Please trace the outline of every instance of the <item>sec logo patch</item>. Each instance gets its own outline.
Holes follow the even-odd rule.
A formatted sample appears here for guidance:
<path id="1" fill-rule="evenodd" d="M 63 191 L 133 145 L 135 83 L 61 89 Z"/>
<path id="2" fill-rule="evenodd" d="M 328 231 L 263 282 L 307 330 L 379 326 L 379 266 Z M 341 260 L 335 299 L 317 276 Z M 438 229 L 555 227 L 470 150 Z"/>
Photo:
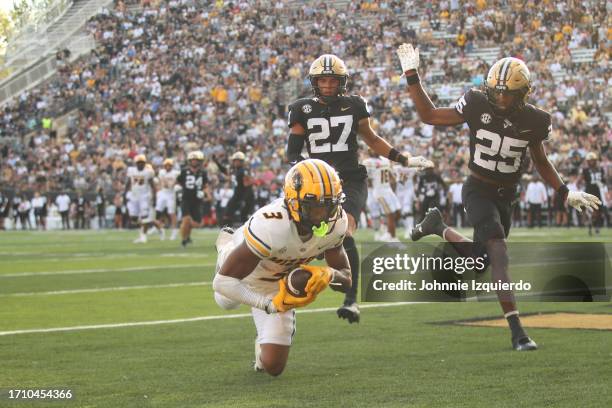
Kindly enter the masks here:
<path id="1" fill-rule="evenodd" d="M 487 113 L 483 113 L 480 118 L 482 123 L 484 124 L 488 124 L 490 123 L 492 119 L 491 115 Z"/>
<path id="2" fill-rule="evenodd" d="M 311 112 L 312 112 L 312 106 L 308 104 L 302 106 L 302 111 L 307 114 Z"/>

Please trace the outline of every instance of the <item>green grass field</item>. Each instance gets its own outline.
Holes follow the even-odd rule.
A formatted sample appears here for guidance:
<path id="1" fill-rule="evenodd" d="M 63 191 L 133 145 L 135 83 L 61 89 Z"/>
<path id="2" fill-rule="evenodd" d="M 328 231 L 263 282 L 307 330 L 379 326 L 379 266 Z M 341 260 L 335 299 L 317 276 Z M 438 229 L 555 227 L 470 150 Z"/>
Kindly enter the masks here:
<path id="1" fill-rule="evenodd" d="M 70 232 L 7 232 L 0 235 L 0 407 L 41 406 L 40 402 L 15 401 L 7 399 L 7 389 L 72 389 L 74 400 L 46 402 L 42 406 L 93 407 L 430 407 L 503 407 L 532 406 L 603 407 L 612 405 L 612 332 L 591 330 L 528 329 L 541 348 L 538 352 L 520 353 L 511 351 L 508 329 L 433 324 L 450 320 L 500 316 L 500 308 L 495 302 L 393 305 L 386 307 L 376 304 L 363 305 L 361 325 L 349 325 L 336 317 L 334 309 L 343 301 L 340 294 L 328 291 L 298 315 L 297 331 L 286 371 L 278 378 L 252 372 L 254 326 L 247 307 L 226 313 L 215 305 L 210 286 L 215 264 L 214 231 L 195 231 L 195 245 L 184 251 L 177 241 L 160 241 L 154 236 L 147 245 L 134 245 L 135 232 Z M 512 233 L 513 241 L 588 241 L 586 230 L 545 229 L 532 231 L 516 229 Z M 612 313 L 611 303 L 521 303 L 520 312 L 570 311 L 596 313 Z M 612 233 L 606 231 L 590 240 L 612 241 Z M 371 239 L 372 233 L 361 231 L 358 240 Z"/>

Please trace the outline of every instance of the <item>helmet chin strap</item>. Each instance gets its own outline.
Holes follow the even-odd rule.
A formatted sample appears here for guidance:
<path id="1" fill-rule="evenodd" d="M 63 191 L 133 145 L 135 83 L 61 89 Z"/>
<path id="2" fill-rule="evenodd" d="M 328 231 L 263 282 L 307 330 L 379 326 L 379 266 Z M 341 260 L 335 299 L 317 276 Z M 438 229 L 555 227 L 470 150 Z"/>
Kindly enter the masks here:
<path id="1" fill-rule="evenodd" d="M 312 228 L 313 234 L 317 237 L 323 237 L 328 233 L 329 229 L 329 224 L 322 220 L 319 226 L 313 225 Z"/>

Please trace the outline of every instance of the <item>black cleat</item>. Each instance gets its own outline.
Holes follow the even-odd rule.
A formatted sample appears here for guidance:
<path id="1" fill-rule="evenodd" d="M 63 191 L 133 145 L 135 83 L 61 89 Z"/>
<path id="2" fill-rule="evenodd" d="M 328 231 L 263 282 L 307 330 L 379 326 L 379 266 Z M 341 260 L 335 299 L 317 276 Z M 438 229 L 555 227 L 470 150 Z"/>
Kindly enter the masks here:
<path id="1" fill-rule="evenodd" d="M 435 234 L 440 235 L 446 227 L 442 220 L 442 214 L 438 208 L 434 207 L 435 208 L 429 208 L 423 220 L 412 229 L 411 236 L 412 241 L 417 241 L 424 237 L 428 235 Z"/>
<path id="2" fill-rule="evenodd" d="M 186 248 L 188 244 L 192 244 L 192 242 L 191 238 L 187 238 L 187 239 L 182 240 L 181 245 L 185 248 Z"/>
<path id="3" fill-rule="evenodd" d="M 512 339 L 512 343 L 514 350 L 519 351 L 530 351 L 537 350 L 537 344 L 531 339 L 527 336 L 523 336 L 525 337 L 518 338 L 514 338 Z"/>
<path id="4" fill-rule="evenodd" d="M 357 303 L 355 302 L 349 304 L 345 304 L 338 309 L 337 312 L 338 317 L 342 319 L 347 319 L 349 323 L 359 323 L 360 319 L 360 311 Z"/>

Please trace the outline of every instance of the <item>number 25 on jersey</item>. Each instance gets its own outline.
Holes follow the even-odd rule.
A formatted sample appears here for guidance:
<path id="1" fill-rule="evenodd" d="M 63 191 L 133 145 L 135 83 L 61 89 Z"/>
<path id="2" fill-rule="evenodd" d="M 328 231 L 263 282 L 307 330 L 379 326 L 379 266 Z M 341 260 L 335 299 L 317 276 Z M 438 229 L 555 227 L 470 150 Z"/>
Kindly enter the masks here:
<path id="1" fill-rule="evenodd" d="M 474 159 L 474 163 L 483 168 L 493 171 L 498 171 L 502 173 L 514 173 L 518 171 L 521 163 L 521 158 L 524 150 L 529 142 L 525 140 L 516 139 L 508 136 L 502 137 L 498 134 L 484 129 L 479 129 L 476 134 L 477 140 L 488 140 L 490 143 L 490 148 L 480 143 L 475 144 Z M 502 160 L 498 161 L 490 159 L 484 158 L 482 154 L 492 157 L 497 155 L 501 156 Z M 509 159 L 513 161 L 508 164 Z"/>

